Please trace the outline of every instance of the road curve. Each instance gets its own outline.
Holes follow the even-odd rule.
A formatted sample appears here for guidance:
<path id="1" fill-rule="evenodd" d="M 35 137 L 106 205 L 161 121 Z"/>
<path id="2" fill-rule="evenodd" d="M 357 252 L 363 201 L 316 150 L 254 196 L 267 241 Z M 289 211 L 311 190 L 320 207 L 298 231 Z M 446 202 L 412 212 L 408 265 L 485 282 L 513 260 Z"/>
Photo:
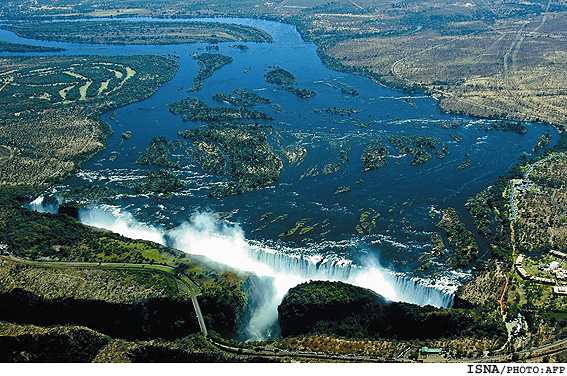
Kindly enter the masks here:
<path id="1" fill-rule="evenodd" d="M 13 256 L 0 256 L 0 259 L 3 259 L 24 264 L 33 265 L 44 267 L 77 268 L 116 269 L 128 270 L 129 269 L 137 269 L 165 274 L 174 278 L 180 282 L 180 292 L 185 293 L 191 299 L 200 329 L 204 337 L 207 337 L 208 333 L 206 326 L 197 298 L 197 286 L 193 280 L 185 274 L 172 267 L 164 265 L 150 264 L 116 263 L 79 262 L 40 261 L 32 261 L 23 259 Z"/>

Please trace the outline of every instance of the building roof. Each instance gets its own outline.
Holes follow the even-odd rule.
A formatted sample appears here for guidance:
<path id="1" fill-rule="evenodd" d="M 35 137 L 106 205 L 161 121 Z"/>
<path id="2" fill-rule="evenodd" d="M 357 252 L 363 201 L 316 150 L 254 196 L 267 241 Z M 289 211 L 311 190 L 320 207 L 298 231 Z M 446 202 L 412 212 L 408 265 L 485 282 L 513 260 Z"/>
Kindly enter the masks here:
<path id="1" fill-rule="evenodd" d="M 421 352 L 423 353 L 434 354 L 441 354 L 442 350 L 443 349 L 437 348 L 430 348 L 426 346 L 424 346 L 421 348 Z"/>
<path id="2" fill-rule="evenodd" d="M 561 295 L 567 295 L 567 286 L 554 286 L 553 289 L 554 293 Z"/>

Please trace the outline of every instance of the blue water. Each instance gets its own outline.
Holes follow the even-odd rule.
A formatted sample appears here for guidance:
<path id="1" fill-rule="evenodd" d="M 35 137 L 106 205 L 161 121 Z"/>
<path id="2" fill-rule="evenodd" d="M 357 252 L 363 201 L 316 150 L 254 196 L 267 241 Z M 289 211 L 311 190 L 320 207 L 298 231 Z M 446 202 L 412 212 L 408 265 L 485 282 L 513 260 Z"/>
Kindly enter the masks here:
<path id="1" fill-rule="evenodd" d="M 526 135 L 478 129 L 492 121 L 441 113 L 433 98 L 406 94 L 385 88 L 364 77 L 336 72 L 325 67 L 318 57 L 314 43 L 303 41 L 293 26 L 270 21 L 241 19 L 222 19 L 264 29 L 274 37 L 274 44 L 245 43 L 250 49 L 243 51 L 229 47 L 230 43 L 220 43 L 218 52 L 233 57 L 234 61 L 214 73 L 198 92 L 186 93 L 198 71 L 197 62 L 189 55 L 206 44 L 159 46 L 107 46 L 31 41 L 0 30 L 0 38 L 17 42 L 68 48 L 64 54 L 126 55 L 131 54 L 174 54 L 180 56 L 178 74 L 149 99 L 118 109 L 113 121 L 108 113 L 101 116 L 115 130 L 105 150 L 83 165 L 80 173 L 55 188 L 57 192 L 86 184 L 97 184 L 114 188 L 127 195 L 112 202 L 110 206 L 131 213 L 137 221 L 169 230 L 188 220 L 194 212 L 222 213 L 224 220 L 240 226 L 248 240 L 280 252 L 303 256 L 321 255 L 363 266 L 369 255 L 391 270 L 434 280 L 443 269 L 439 260 L 435 272 L 414 272 L 423 262 L 419 257 L 431 251 L 431 236 L 440 217 L 439 210 L 452 206 L 463 212 L 466 199 L 486 188 L 518 161 L 520 154 L 529 153 L 544 130 L 551 131 L 554 145 L 559 135 L 551 126 L 528 123 L 529 131 Z M 211 99 L 213 93 L 227 92 L 244 87 L 272 100 L 270 105 L 258 105 L 254 108 L 274 116 L 275 120 L 262 122 L 274 126 L 269 136 L 274 151 L 282 156 L 284 166 L 279 180 L 272 185 L 241 195 L 223 198 L 209 198 L 209 194 L 223 177 L 206 174 L 180 148 L 174 153 L 182 168 L 174 171 L 186 183 L 184 191 L 167 200 L 135 195 L 115 183 L 143 177 L 149 167 L 134 164 L 155 136 L 165 136 L 172 140 L 177 139 L 177 131 L 203 124 L 184 121 L 168 112 L 167 104 L 186 97 L 197 97 L 213 106 L 222 106 Z M 387 140 L 387 134 L 419 134 L 436 136 L 451 152 L 443 159 L 433 158 L 423 165 L 411 166 L 411 156 L 401 156 Z M 304 100 L 265 82 L 263 76 L 274 63 L 291 72 L 299 82 L 297 86 L 317 91 L 316 97 Z M 361 172 L 361 153 L 365 146 L 379 135 L 390 151 L 386 166 L 366 173 Z M 363 211 L 381 213 L 371 234 L 361 236 L 355 228 Z M 290 165 L 281 152 L 282 148 L 292 146 L 306 147 L 307 153 L 302 163 Z M 303 219 L 315 229 L 304 235 L 278 236 Z M 360 112 L 347 116 L 333 116 L 323 111 L 325 107 L 352 108 Z M 340 171 L 323 175 L 323 167 L 330 163 L 341 163 Z M 338 160 L 339 151 L 348 149 L 349 162 L 342 163 Z M 341 92 L 342 87 L 354 88 L 361 94 L 355 97 Z M 314 165 L 319 172 L 318 176 L 301 178 Z M 462 124 L 456 129 L 442 129 L 441 122 Z M 353 187 L 349 193 L 334 194 L 341 185 Z M 121 133 L 132 130 L 132 139 L 122 142 Z M 371 123 L 369 128 L 356 127 L 355 122 Z M 470 161 L 470 168 L 457 169 L 465 161 Z M 268 220 L 260 220 L 268 211 L 274 214 Z M 448 134 L 460 136 L 464 141 L 456 142 Z M 278 215 L 286 218 L 272 222 Z M 409 99 L 417 108 L 403 101 Z M 266 223 L 265 229 L 255 231 Z"/>

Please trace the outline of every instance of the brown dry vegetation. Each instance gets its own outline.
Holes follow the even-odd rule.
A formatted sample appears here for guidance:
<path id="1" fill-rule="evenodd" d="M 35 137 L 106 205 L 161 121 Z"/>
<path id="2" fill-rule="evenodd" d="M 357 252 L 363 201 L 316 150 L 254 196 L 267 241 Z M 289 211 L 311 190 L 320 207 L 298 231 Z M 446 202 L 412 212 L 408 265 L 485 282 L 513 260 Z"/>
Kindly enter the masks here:
<path id="1" fill-rule="evenodd" d="M 177 69 L 177 64 L 173 61 L 155 56 L 110 57 L 92 56 L 54 56 L 50 57 L 15 58 L 5 57 L 0 60 L 0 185 L 33 187 L 39 190 L 71 173 L 85 160 L 103 148 L 103 142 L 112 130 L 98 119 L 99 113 L 145 98 L 155 92 L 160 85 L 171 78 Z"/>
<path id="2" fill-rule="evenodd" d="M 471 304 L 478 305 L 484 305 L 496 308 L 498 305 L 498 301 L 504 289 L 507 271 L 503 269 L 502 265 L 494 263 L 490 265 L 488 269 L 485 272 L 476 274 L 474 281 L 468 283 L 460 287 L 456 295 L 458 299 L 463 300 Z"/>
<path id="3" fill-rule="evenodd" d="M 366 74 L 387 85 L 412 91 L 427 92 L 439 98 L 441 107 L 447 111 L 485 117 L 493 117 L 546 122 L 561 125 L 567 124 L 567 30 L 563 27 L 567 22 L 567 8 L 563 2 L 530 0 L 526 2 L 494 0 L 456 3 L 448 0 L 393 1 L 377 2 L 369 0 L 349 1 L 299 0 L 266 2 L 259 0 L 241 0 L 237 2 L 211 4 L 210 0 L 145 1 L 119 0 L 109 4 L 100 0 L 76 2 L 64 0 L 48 1 L 12 0 L 0 9 L 0 14 L 6 17 L 57 17 L 78 15 L 131 14 L 162 16 L 200 16 L 221 15 L 267 17 L 280 19 L 295 24 L 304 37 L 312 40 L 319 46 L 322 58 L 334 68 Z"/>
<path id="4" fill-rule="evenodd" d="M 37 296 L 52 300 L 59 298 L 85 299 L 105 301 L 113 303 L 132 303 L 144 301 L 152 298 L 167 297 L 178 292 L 177 284 L 173 278 L 160 275 L 156 273 L 135 271 L 86 268 L 64 268 L 31 266 L 0 259 L 0 294 L 17 289 L 21 289 L 32 293 Z M 157 279 L 165 281 L 165 283 L 157 283 Z"/>
<path id="5" fill-rule="evenodd" d="M 441 348 L 450 348 L 453 355 L 468 356 L 472 357 L 479 356 L 485 351 L 493 350 L 498 347 L 498 340 L 481 339 L 469 337 L 460 337 L 457 339 L 444 339 L 433 341 L 407 341 L 385 340 L 362 340 L 338 338 L 326 336 L 319 335 L 315 336 L 308 336 L 288 338 L 280 340 L 274 343 L 275 347 L 292 351 L 309 352 L 315 352 L 340 355 L 347 354 L 354 354 L 358 356 L 371 356 L 395 358 L 403 354 L 402 358 L 408 357 L 410 347 L 415 349 L 425 346 Z"/>
<path id="6" fill-rule="evenodd" d="M 305 336 L 288 338 L 277 341 L 274 345 L 278 348 L 303 352 L 320 352 L 330 354 L 352 354 L 370 356 L 396 356 L 407 347 L 407 342 L 401 341 L 377 340 L 351 340 L 320 335 L 314 336 Z"/>
<path id="7" fill-rule="evenodd" d="M 328 34 L 320 37 L 324 47 L 323 52 L 347 67 L 360 69 L 371 73 L 379 81 L 392 86 L 428 92 L 441 99 L 440 105 L 444 110 L 478 116 L 549 122 L 563 125 L 567 123 L 566 68 L 567 34 L 563 26 L 567 21 L 567 12 L 546 12 L 546 8 L 516 16 L 504 15 L 515 9 L 517 4 L 499 4 L 495 2 L 470 2 L 468 7 L 448 3 L 446 13 L 436 10 L 444 1 L 423 1 L 419 8 L 401 7 L 391 11 L 377 10 L 367 22 L 361 22 L 359 17 L 343 17 L 344 29 L 356 37 L 332 42 L 332 24 L 327 16 L 313 15 L 305 25 L 309 29 Z M 405 18 L 412 16 L 419 17 L 418 11 L 423 13 L 423 21 L 415 23 L 413 32 L 402 30 Z M 436 27 L 427 27 L 427 15 L 435 15 L 446 20 Z M 479 16 L 480 11 L 493 13 L 490 17 Z M 372 35 L 358 37 L 363 31 Z M 463 21 L 452 21 L 458 15 Z"/>
<path id="8" fill-rule="evenodd" d="M 536 187 L 529 191 L 517 195 L 517 203 L 519 216 L 514 223 L 516 236 L 516 243 L 519 249 L 525 251 L 536 250 L 546 245 L 559 250 L 565 250 L 567 246 L 567 191 L 566 187 L 567 177 L 567 156 L 563 155 L 557 159 L 551 160 L 536 167 L 530 175 L 530 179 L 536 181 Z"/>
<path id="9" fill-rule="evenodd" d="M 51 179 L 64 177 L 76 168 L 74 157 L 80 154 L 90 155 L 100 150 L 103 146 L 100 139 L 102 134 L 98 121 L 87 117 L 83 109 L 74 108 L 69 110 L 59 109 L 47 112 L 42 117 L 31 120 L 18 118 L 9 123 L 0 124 L 0 137 L 13 145 L 13 151 L 12 158 L 6 159 L 4 163 L 0 164 L 0 185 L 22 185 L 33 186 L 42 185 Z M 14 132 L 15 128 L 19 132 Z"/>

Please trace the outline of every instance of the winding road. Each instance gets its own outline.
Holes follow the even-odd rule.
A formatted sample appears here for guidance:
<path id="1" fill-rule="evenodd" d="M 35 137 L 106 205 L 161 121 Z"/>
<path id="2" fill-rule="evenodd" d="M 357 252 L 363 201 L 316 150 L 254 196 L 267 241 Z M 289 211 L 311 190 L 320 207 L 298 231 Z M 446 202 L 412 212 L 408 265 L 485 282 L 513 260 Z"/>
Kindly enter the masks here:
<path id="1" fill-rule="evenodd" d="M 311 352 L 303 352 L 261 348 L 239 348 L 220 343 L 209 337 L 200 307 L 197 300 L 197 287 L 194 281 L 184 274 L 169 266 L 150 264 L 115 263 L 75 262 L 35 261 L 26 260 L 12 256 L 0 256 L 0 259 L 23 264 L 43 267 L 66 268 L 118 269 L 125 270 L 137 269 L 165 274 L 177 279 L 180 283 L 180 292 L 189 296 L 192 301 L 195 312 L 202 334 L 212 344 L 220 350 L 242 355 L 247 355 L 273 357 L 281 357 L 322 360 L 332 360 L 341 362 L 415 362 L 408 359 L 404 359 L 399 356 L 394 360 L 379 356 L 347 354 L 334 354 Z M 520 351 L 516 354 L 526 355 L 525 359 L 533 358 L 560 352 L 567 350 L 567 339 L 563 339 L 541 346 Z M 456 362 L 474 363 L 479 362 L 509 362 L 512 353 L 478 358 L 452 360 Z M 407 347 L 401 355 L 411 348 Z"/>
<path id="2" fill-rule="evenodd" d="M 66 268 L 84 268 L 107 269 L 114 269 L 129 270 L 136 269 L 155 272 L 167 275 L 176 279 L 179 283 L 179 291 L 189 297 L 192 302 L 200 329 L 204 337 L 208 337 L 208 332 L 206 326 L 197 298 L 197 287 L 194 281 L 190 279 L 187 275 L 170 266 L 151 264 L 113 263 L 79 262 L 40 261 L 34 261 L 26 260 L 13 256 L 0 256 L 0 258 L 9 261 L 29 265 L 33 265 L 43 267 Z"/>

